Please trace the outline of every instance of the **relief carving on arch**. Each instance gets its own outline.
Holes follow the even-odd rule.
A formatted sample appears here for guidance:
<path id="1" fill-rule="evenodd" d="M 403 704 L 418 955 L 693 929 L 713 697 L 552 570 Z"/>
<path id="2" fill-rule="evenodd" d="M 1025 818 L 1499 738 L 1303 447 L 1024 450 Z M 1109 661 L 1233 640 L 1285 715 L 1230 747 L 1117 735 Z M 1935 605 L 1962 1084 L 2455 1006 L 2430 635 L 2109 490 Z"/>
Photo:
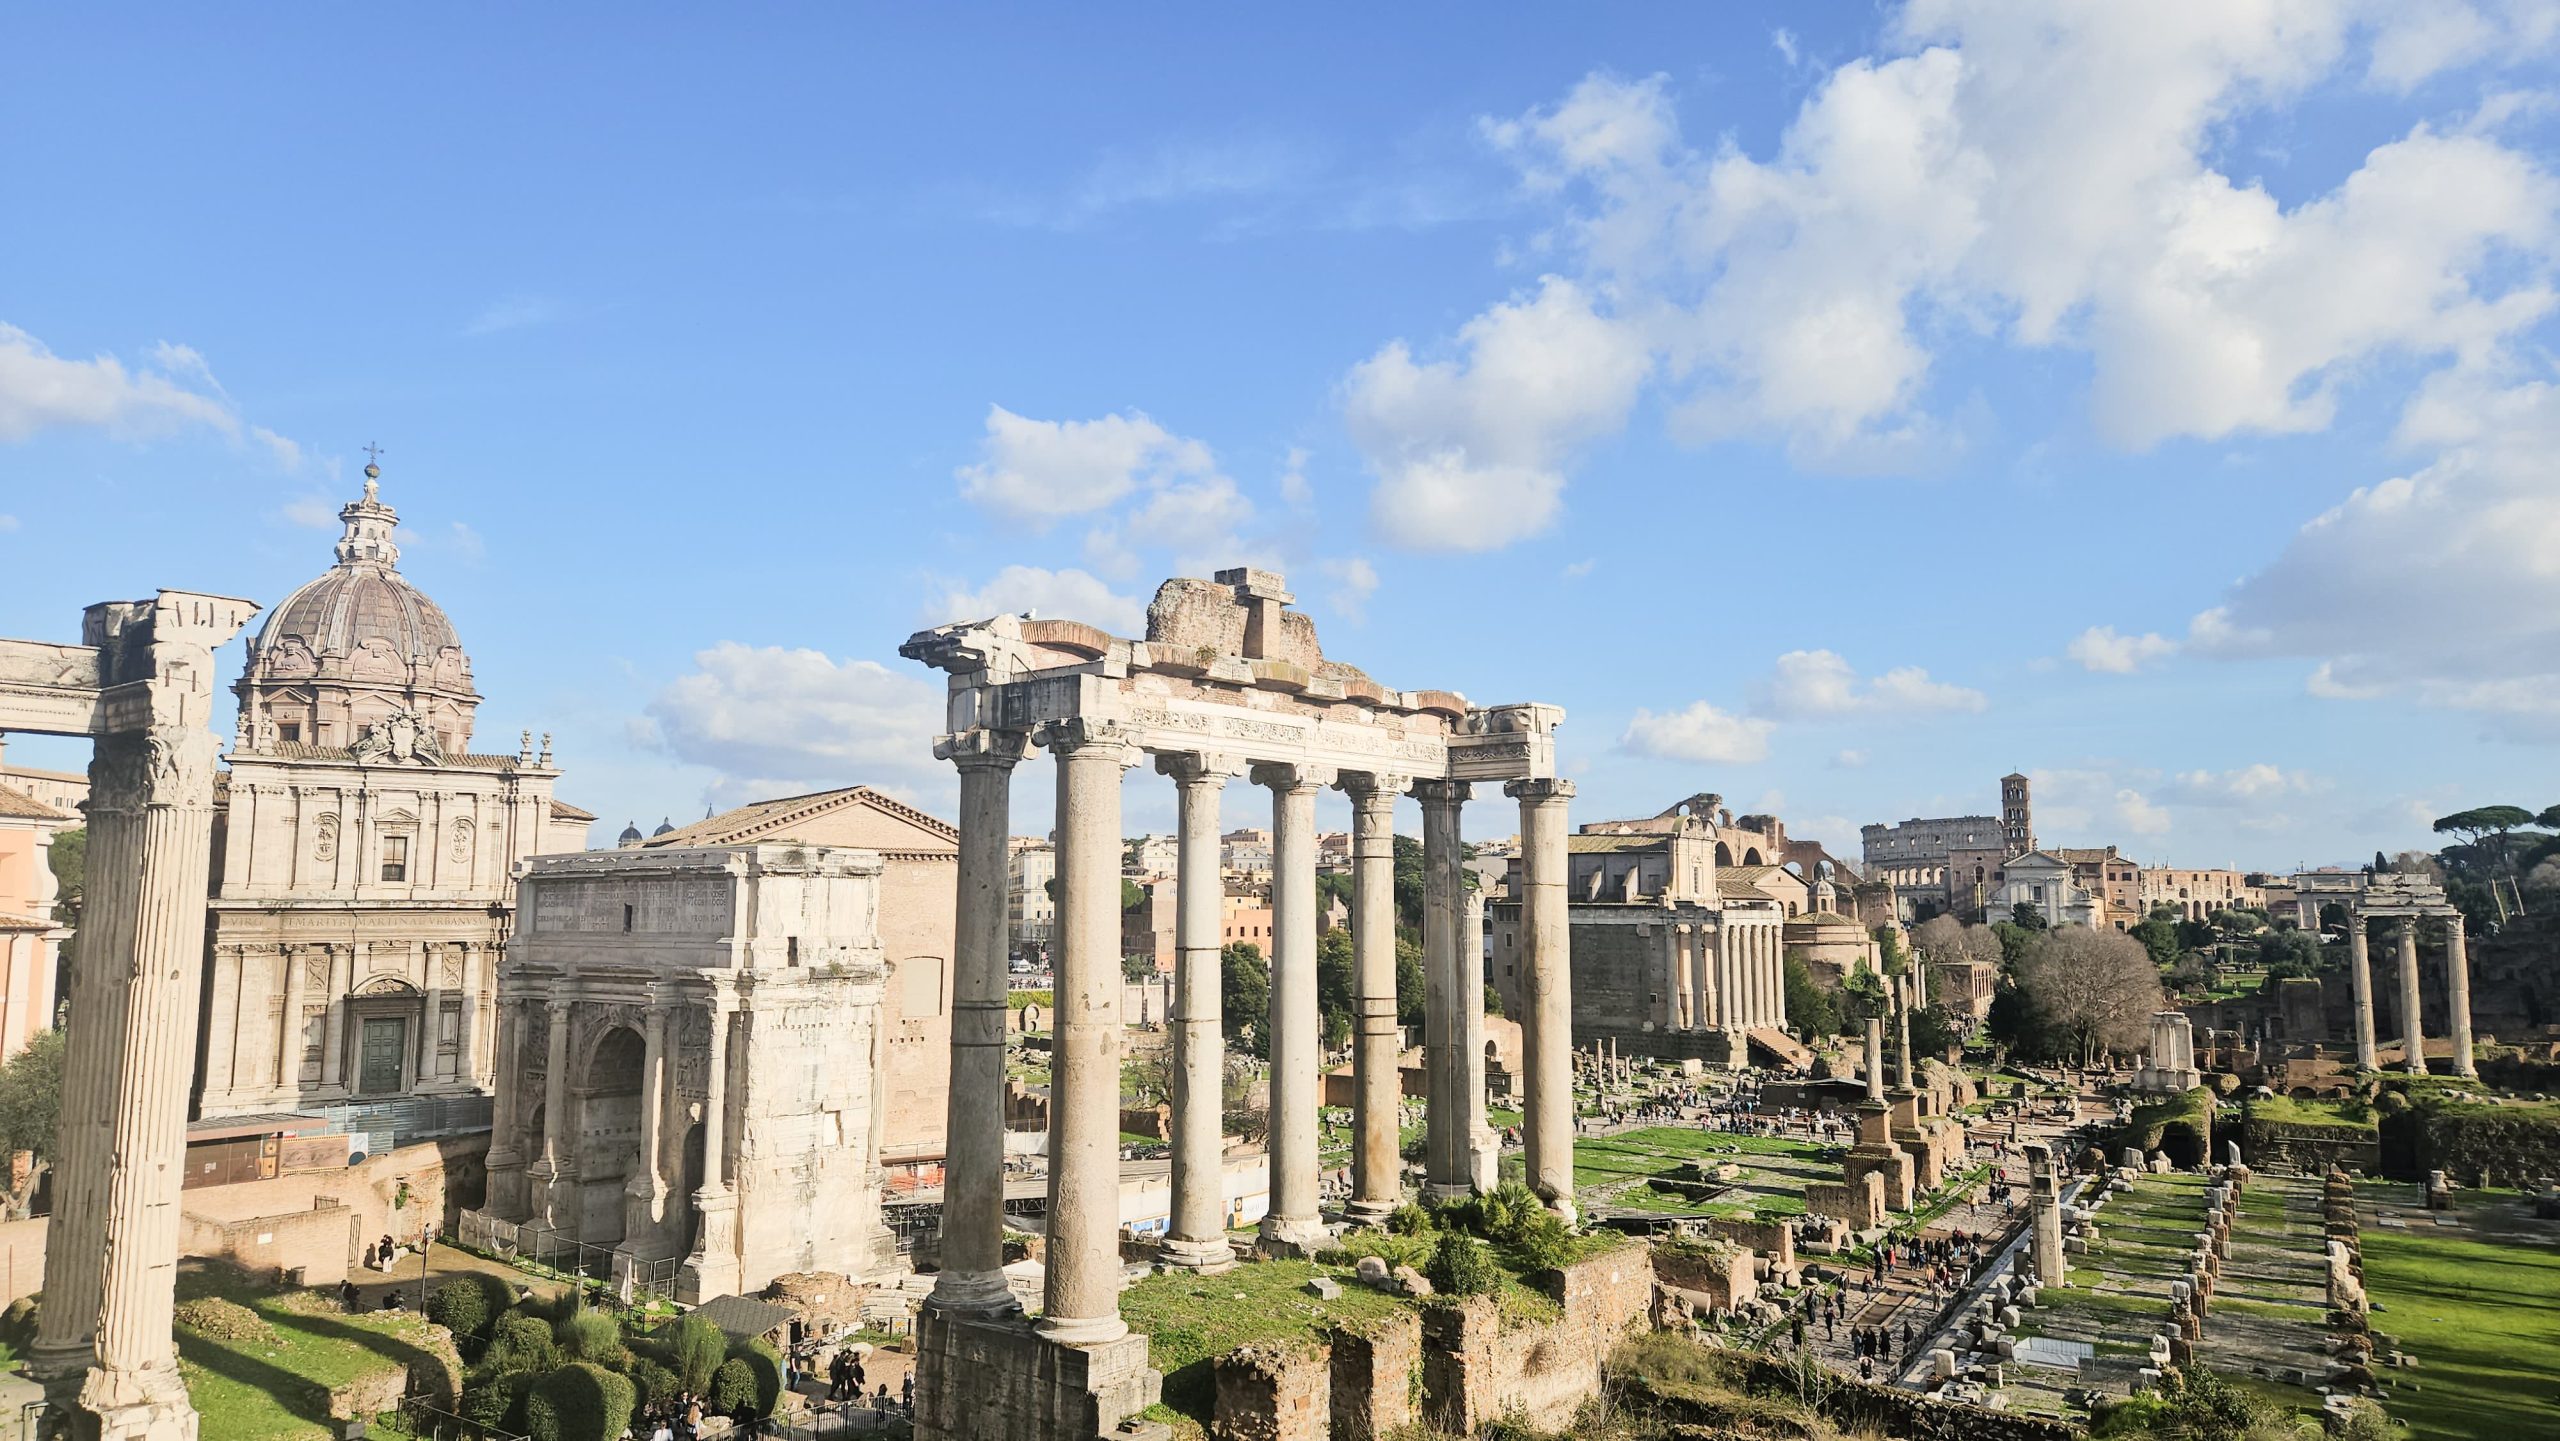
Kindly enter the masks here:
<path id="1" fill-rule="evenodd" d="M 700 1007 L 687 1006 L 681 1009 L 675 1040 L 677 1082 L 680 1094 L 699 1097 L 707 1095 L 707 1068 L 711 1034 L 709 1014 Z"/>

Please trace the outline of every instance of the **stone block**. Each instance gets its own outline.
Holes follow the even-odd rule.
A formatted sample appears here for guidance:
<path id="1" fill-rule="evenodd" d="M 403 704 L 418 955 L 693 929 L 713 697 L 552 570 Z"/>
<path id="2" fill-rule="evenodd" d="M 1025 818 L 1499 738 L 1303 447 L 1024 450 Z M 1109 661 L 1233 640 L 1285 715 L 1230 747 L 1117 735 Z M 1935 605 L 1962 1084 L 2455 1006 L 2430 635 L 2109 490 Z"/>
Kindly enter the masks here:
<path id="1" fill-rule="evenodd" d="M 1315 1276 L 1305 1283 L 1305 1289 L 1308 1293 L 1320 1299 L 1330 1301 L 1339 1299 L 1343 1293 L 1340 1282 L 1329 1276 Z"/>

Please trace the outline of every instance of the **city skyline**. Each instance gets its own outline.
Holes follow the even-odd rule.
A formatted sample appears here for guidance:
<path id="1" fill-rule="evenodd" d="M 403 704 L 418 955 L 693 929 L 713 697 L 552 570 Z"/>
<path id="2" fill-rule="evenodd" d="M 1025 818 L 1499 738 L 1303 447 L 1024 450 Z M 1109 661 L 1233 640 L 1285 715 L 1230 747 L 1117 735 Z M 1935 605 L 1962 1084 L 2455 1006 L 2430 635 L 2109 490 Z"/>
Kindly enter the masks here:
<path id="1" fill-rule="evenodd" d="M 1475 676 L 1474 701 L 1555 700 L 1577 819 L 1644 814 L 1706 789 L 1854 856 L 1859 824 L 1994 810 L 2002 772 L 2035 780 L 2039 839 L 2183 865 L 2285 870 L 2429 844 L 2430 817 L 2510 795 L 2509 773 L 2560 723 L 2560 640 L 2536 546 L 2560 529 L 2549 477 L 2553 114 L 2529 88 L 2552 37 L 2499 10 L 2470 30 L 2341 10 L 2239 11 L 2132 42 L 2101 15 L 2030 28 L 1960 5 L 1771 25 L 1747 14 L 1513 17 L 1450 65 L 1435 10 L 1346 21 L 1320 40 L 1239 18 L 1115 51 L 1114 19 L 1024 17 L 1005 35 L 834 18 L 790 54 L 664 16 L 620 32 L 539 16 L 501 53 L 378 16 L 262 33 L 254 20 L 176 17 L 139 39 L 39 16 L 0 107 L 51 145 L 24 159 L 0 327 L 0 633 L 54 634 L 86 603 L 175 584 L 276 602 L 321 569 L 367 442 L 378 440 L 410 577 L 452 615 L 486 697 L 484 736 L 553 731 L 569 799 L 603 816 L 590 840 L 793 789 L 866 783 L 948 814 L 949 772 L 928 755 L 939 692 L 895 647 L 921 625 L 1026 606 L 1133 634 L 1156 578 L 1254 562 L 1284 571 L 1333 655 L 1407 686 Z M 2075 129 L 2071 91 L 2163 97 Z M 1170 828 L 1164 798 L 1131 789 L 1130 832 Z M 77 766 L 80 747 L 27 741 L 12 759 Z M 709 187 L 676 208 L 656 183 L 673 172 Z M 248 152 L 293 159 L 253 174 L 210 162 Z M 2069 189 L 2072 163 L 2105 178 L 2104 204 Z M 121 63 L 33 65 L 117 45 Z"/>

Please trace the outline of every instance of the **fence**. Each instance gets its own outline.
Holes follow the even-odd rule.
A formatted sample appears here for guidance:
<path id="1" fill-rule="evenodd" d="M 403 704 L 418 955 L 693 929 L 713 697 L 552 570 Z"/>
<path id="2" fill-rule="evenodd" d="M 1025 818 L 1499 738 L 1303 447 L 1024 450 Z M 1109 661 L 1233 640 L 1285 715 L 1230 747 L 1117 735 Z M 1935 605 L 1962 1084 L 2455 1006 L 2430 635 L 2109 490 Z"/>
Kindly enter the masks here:
<path id="1" fill-rule="evenodd" d="M 334 1129 L 346 1132 L 367 1155 L 382 1154 L 407 1143 L 491 1130 L 494 1099 L 486 1094 L 442 1097 L 404 1097 L 394 1100 L 315 1107 L 305 1113 L 322 1116 Z"/>
<path id="2" fill-rule="evenodd" d="M 531 1441 L 527 1436 L 496 1427 L 483 1426 L 436 1405 L 422 1397 L 412 1396 L 401 1400 L 397 1413 L 400 1428 L 418 1441 Z"/>
<path id="3" fill-rule="evenodd" d="M 639 1308 L 673 1301 L 680 1262 L 677 1258 L 645 1258 L 625 1249 L 585 1243 L 571 1235 L 535 1224 L 502 1221 L 483 1211 L 463 1211 L 455 1232 L 456 1243 L 519 1266 L 548 1270 L 567 1278 L 602 1288 L 628 1306 Z"/>

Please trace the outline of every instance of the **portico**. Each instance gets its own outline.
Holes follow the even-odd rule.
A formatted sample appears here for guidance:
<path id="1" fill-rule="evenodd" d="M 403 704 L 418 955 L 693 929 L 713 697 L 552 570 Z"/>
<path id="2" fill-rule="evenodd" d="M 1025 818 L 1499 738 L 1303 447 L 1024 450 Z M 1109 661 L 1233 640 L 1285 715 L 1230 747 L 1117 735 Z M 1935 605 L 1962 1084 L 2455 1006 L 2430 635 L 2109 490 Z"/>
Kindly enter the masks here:
<path id="1" fill-rule="evenodd" d="M 1394 691 L 1324 654 L 1275 574 L 1231 569 L 1211 580 L 1167 580 L 1150 606 L 1146 639 L 1132 642 L 1073 621 L 1007 616 L 919 632 L 901 652 L 949 675 L 949 730 L 936 749 L 962 771 L 962 817 L 943 1271 L 920 1331 L 917 1434 L 929 1438 L 1106 1432 L 1154 1394 L 1143 1342 L 1118 1318 L 1119 866 L 1122 777 L 1144 760 L 1176 786 L 1179 838 L 1172 1219 L 1164 1260 L 1209 1271 L 1231 1262 L 1219 1189 L 1221 1140 L 1217 835 L 1229 780 L 1268 790 L 1273 857 L 1269 1209 L 1255 1242 L 1264 1251 L 1303 1255 L 1330 1234 L 1318 1207 L 1319 1024 L 1316 979 L 1315 798 L 1339 788 L 1353 806 L 1355 1127 L 1349 1222 L 1378 1221 L 1400 1204 L 1393 883 L 1394 799 L 1410 791 L 1424 806 L 1428 1190 L 1453 1196 L 1487 1180 L 1482 1074 L 1481 912 L 1461 863 L 1464 806 L 1478 783 L 1499 784 L 1519 806 L 1526 875 L 1524 1063 L 1529 1181 L 1553 1207 L 1571 1210 L 1571 1001 L 1565 914 L 1567 782 L 1554 776 L 1555 706 L 1475 707 L 1449 691 Z M 1027 1341 L 1001 1277 L 1002 1012 L 1010 771 L 1031 746 L 1047 747 L 1057 762 L 1058 906 L 1047 1257 L 1043 1313 Z M 989 1383 L 988 1366 L 1025 1372 L 1019 1384 Z"/>

